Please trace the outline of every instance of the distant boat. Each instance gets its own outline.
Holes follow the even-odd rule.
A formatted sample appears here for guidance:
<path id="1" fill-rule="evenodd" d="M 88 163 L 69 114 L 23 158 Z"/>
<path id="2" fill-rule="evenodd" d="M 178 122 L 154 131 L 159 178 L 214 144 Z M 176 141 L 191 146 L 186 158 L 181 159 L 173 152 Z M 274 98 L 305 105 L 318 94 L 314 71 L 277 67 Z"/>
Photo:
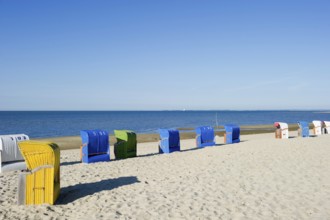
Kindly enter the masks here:
<path id="1" fill-rule="evenodd" d="M 186 109 L 184 109 L 181 111 L 186 111 Z"/>

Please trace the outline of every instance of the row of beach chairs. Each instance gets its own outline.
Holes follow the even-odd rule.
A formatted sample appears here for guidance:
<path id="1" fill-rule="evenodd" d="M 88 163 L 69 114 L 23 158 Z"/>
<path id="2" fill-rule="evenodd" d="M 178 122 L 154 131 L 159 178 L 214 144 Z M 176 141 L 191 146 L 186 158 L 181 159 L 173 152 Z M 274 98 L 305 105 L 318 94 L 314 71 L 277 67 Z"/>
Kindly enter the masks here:
<path id="1" fill-rule="evenodd" d="M 324 121 L 314 120 L 313 122 L 312 120 L 313 128 L 313 134 L 317 136 L 320 135 L 325 134 L 329 134 L 330 132 L 330 121 Z M 284 122 L 276 122 L 275 121 L 274 126 L 276 128 L 275 133 L 275 138 L 284 139 L 290 138 L 289 137 L 289 133 L 288 124 Z M 305 121 L 299 121 L 298 124 L 299 127 L 298 132 L 298 136 L 303 137 L 308 137 L 310 136 L 310 132 L 309 123 Z"/>
<path id="2" fill-rule="evenodd" d="M 16 171 L 20 170 L 18 181 L 18 204 L 22 205 L 51 204 L 55 203 L 60 194 L 60 149 L 58 145 L 54 143 L 37 141 L 31 141 L 27 135 L 23 134 L 5 135 L 0 136 L 0 172 Z M 109 135 L 107 131 L 101 130 L 84 130 L 80 132 L 82 141 L 81 152 L 81 159 L 83 163 L 90 163 L 104 161 L 110 161 L 110 150 Z M 127 130 L 114 130 L 117 141 L 114 145 L 114 151 L 116 159 L 123 159 L 137 156 L 137 140 L 135 132 Z M 159 153 L 168 153 L 180 151 L 180 138 L 178 130 L 159 129 L 160 138 L 159 147 Z M 201 148 L 215 145 L 213 128 L 209 126 L 205 126 L 196 128 L 196 139 L 197 147 Z M 239 142 L 239 127 L 232 125 L 226 125 L 226 143 L 235 143 Z"/>
<path id="3" fill-rule="evenodd" d="M 81 133 L 82 142 L 81 151 L 81 160 L 85 163 L 90 163 L 104 161 L 110 161 L 109 135 L 107 131 L 101 130 L 83 130 Z M 116 159 L 123 159 L 137 156 L 137 138 L 135 132 L 128 130 L 113 130 L 117 141 L 114 145 L 114 153 Z M 176 151 L 180 151 L 180 135 L 178 130 L 172 129 L 159 129 L 160 138 L 159 147 L 159 153 L 171 153 Z M 204 126 L 196 128 L 196 147 L 201 148 L 211 146 L 215 146 L 215 140 L 214 129 L 210 126 Z M 240 141 L 240 128 L 236 125 L 231 124 L 229 125 L 225 125 L 225 132 L 224 139 L 226 144 L 237 143 Z"/>
<path id="4" fill-rule="evenodd" d="M 4 135 L 0 136 L 0 161 L 1 163 L 0 172 L 5 172 L 21 170 L 19 174 L 18 199 L 18 204 L 23 204 L 27 205 L 34 204 L 54 204 L 60 193 L 60 149 L 58 145 L 54 143 L 37 141 L 31 141 L 27 135 L 23 134 L 17 135 Z M 84 163 L 91 163 L 103 161 L 110 161 L 110 150 L 109 135 L 107 131 L 101 130 L 84 130 L 80 132 L 82 141 L 81 152 L 81 161 Z M 137 140 L 135 132 L 127 130 L 115 130 L 114 133 L 117 141 L 114 145 L 114 152 L 116 159 L 123 159 L 137 156 Z M 159 153 L 170 153 L 180 151 L 180 134 L 178 130 L 170 129 L 159 129 L 160 138 L 159 145 Z M 202 148 L 216 145 L 215 140 L 214 129 L 209 126 L 196 127 L 196 148 Z M 224 144 L 240 143 L 240 127 L 236 125 L 231 124 L 225 125 Z M 288 138 L 288 124 L 281 122 L 275 122 L 276 132 L 276 137 L 281 138 Z M 322 122 L 321 127 L 319 122 L 315 121 L 314 126 L 314 133 L 329 133 L 330 129 L 330 122 Z M 307 122 L 298 122 L 301 136 L 306 137 L 309 132 L 309 126 Z"/>

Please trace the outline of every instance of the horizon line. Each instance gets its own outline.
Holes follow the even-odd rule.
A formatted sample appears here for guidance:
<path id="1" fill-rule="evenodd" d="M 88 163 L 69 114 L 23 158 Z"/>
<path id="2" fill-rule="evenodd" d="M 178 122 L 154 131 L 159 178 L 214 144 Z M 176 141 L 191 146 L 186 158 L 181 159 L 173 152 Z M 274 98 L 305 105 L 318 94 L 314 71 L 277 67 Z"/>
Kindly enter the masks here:
<path id="1" fill-rule="evenodd" d="M 77 111 L 84 112 L 82 111 L 89 112 L 95 111 L 102 112 L 109 112 L 124 111 L 128 112 L 139 111 L 165 111 L 177 111 L 181 112 L 190 111 L 320 111 L 329 112 L 330 114 L 330 109 L 172 109 L 168 110 L 164 109 L 158 110 L 153 109 L 147 110 L 139 110 L 135 109 L 131 110 L 86 110 L 62 110 L 64 109 L 58 110 L 44 110 L 41 109 L 37 110 L 0 110 L 0 112 L 4 112 L 9 111 L 13 112 L 34 111 L 38 112 L 39 111 L 59 111 L 57 112 L 66 111 L 70 111 L 74 112 Z"/>

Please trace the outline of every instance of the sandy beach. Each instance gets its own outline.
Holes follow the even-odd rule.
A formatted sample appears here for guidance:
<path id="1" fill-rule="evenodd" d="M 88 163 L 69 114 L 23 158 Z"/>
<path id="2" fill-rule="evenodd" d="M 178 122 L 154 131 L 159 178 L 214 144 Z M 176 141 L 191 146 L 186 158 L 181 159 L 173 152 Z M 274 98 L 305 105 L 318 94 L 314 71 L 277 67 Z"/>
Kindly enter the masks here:
<path id="1" fill-rule="evenodd" d="M 161 219 L 330 219 L 330 135 L 323 135 L 318 137 L 298 138 L 296 132 L 289 132 L 294 138 L 284 140 L 274 139 L 274 133 L 247 135 L 241 136 L 241 144 L 223 145 L 223 137 L 217 136 L 216 140 L 217 146 L 200 149 L 196 149 L 194 139 L 181 140 L 182 151 L 166 155 L 158 155 L 158 142 L 138 143 L 138 157 L 130 159 L 120 160 L 90 164 L 81 164 L 79 160 L 79 153 L 77 149 L 61 151 L 61 194 L 55 205 L 27 206 L 17 206 L 16 201 L 18 172 L 0 174 L 0 219 Z M 111 155 L 113 159 L 113 145 Z"/>

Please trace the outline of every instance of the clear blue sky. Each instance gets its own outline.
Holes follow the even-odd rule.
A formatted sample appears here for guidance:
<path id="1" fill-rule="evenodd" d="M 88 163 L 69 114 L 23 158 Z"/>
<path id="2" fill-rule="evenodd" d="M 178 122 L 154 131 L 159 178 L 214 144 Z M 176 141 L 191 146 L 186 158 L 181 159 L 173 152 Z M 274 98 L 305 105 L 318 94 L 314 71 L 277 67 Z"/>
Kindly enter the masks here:
<path id="1" fill-rule="evenodd" d="M 134 110 L 211 109 L 330 109 L 330 0 L 325 0 L 198 0 L 148 0 L 106 0 L 102 1 L 64 0 L 30 0 L 0 0 L 0 110 Z"/>

